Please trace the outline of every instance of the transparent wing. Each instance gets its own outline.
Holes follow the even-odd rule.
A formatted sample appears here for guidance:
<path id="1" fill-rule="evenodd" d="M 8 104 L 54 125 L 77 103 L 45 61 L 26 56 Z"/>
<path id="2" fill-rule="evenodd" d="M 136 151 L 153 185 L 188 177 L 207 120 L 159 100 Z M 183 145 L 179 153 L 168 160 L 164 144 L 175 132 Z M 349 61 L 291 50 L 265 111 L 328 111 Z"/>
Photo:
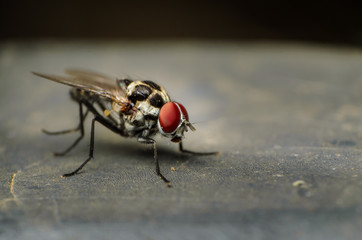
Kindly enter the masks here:
<path id="1" fill-rule="evenodd" d="M 129 102 L 126 95 L 125 90 L 120 87 L 116 80 L 104 75 L 97 73 L 89 71 L 77 69 L 67 69 L 66 72 L 69 76 L 62 76 L 32 72 L 34 74 L 41 77 L 60 83 L 73 87 L 85 90 L 94 93 L 103 97 L 108 98 L 116 102 L 122 106 L 129 106 Z"/>

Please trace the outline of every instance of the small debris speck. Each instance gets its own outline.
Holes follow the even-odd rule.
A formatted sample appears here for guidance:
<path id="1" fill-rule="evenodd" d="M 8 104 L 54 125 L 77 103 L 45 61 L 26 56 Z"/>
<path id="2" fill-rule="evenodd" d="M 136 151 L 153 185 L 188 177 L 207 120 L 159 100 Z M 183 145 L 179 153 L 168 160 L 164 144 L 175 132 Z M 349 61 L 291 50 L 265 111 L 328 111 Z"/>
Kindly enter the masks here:
<path id="1" fill-rule="evenodd" d="M 293 183 L 293 187 L 299 187 L 306 186 L 306 182 L 302 180 L 298 180 L 294 182 Z"/>
<path id="2" fill-rule="evenodd" d="M 171 171 L 175 171 L 177 170 L 173 167 L 171 167 Z"/>
<path id="3" fill-rule="evenodd" d="M 285 175 L 279 174 L 275 174 L 272 176 L 279 177 L 283 177 Z"/>
<path id="4" fill-rule="evenodd" d="M 305 181 L 301 180 L 296 180 L 298 181 L 293 182 L 293 187 L 297 188 L 296 189 L 297 194 L 301 197 L 311 197 L 312 195 L 313 194 L 309 191 L 309 187 Z"/>

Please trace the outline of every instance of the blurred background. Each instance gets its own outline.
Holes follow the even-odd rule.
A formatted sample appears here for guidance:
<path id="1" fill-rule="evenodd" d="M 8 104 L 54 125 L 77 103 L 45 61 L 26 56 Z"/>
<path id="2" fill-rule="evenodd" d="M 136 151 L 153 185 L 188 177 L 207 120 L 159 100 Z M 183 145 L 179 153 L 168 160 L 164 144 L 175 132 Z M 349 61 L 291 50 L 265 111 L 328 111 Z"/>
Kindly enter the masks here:
<path id="1" fill-rule="evenodd" d="M 48 38 L 80 38 L 109 39 L 117 38 L 137 40 L 160 39 L 186 39 L 190 38 L 224 40 L 282 40 L 303 41 L 332 44 L 362 46 L 362 38 L 361 4 L 344 1 L 236 1 L 147 1 L 89 1 L 83 0 L 73 1 L 69 0 L 59 1 L 0 1 L 1 11 L 0 19 L 1 29 L 0 36 L 1 40 L 11 39 Z"/>
<path id="2" fill-rule="evenodd" d="M 18 1 L 0 1 L 0 138 L 0 239 L 120 239 L 215 239 L 314 239 L 321 240 L 360 239 L 362 235 L 362 107 L 362 35 L 361 4 L 344 1 L 183 1 L 108 1 L 44 0 Z M 177 146 L 164 138 L 157 139 L 162 172 L 174 185 L 167 189 L 154 172 L 152 149 L 137 143 L 135 139 L 122 138 L 101 127 L 96 127 L 95 159 L 84 168 L 84 174 L 65 179 L 59 176 L 79 166 L 88 153 L 90 122 L 88 117 L 85 138 L 68 156 L 60 158 L 53 157 L 52 151 L 62 151 L 76 139 L 74 134 L 55 137 L 42 134 L 40 128 L 55 131 L 70 128 L 78 123 L 78 106 L 69 100 L 68 87 L 33 76 L 29 71 L 60 74 L 68 67 L 78 67 L 110 74 L 122 72 L 158 82 L 167 89 L 173 99 L 182 102 L 197 125 L 197 133 L 187 133 L 185 147 L 198 151 L 220 151 L 220 156 L 191 156 L 178 153 Z"/>

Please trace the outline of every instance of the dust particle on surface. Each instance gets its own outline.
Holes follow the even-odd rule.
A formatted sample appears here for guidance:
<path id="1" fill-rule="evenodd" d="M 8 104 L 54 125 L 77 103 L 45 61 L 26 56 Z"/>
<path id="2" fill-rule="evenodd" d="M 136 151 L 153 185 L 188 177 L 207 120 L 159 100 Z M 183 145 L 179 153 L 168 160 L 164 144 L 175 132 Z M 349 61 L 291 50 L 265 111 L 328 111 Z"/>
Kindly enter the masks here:
<path id="1" fill-rule="evenodd" d="M 293 183 L 293 187 L 301 187 L 306 186 L 306 182 L 302 180 L 298 180 L 294 182 Z"/>

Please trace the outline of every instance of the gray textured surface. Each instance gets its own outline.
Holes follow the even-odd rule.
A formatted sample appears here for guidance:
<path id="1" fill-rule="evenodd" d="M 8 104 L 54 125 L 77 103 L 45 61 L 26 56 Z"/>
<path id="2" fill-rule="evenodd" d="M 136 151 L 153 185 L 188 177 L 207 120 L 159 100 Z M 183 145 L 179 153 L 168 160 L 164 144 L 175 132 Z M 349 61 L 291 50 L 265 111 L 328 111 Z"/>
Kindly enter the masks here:
<path id="1" fill-rule="evenodd" d="M 28 43 L 2 42 L 0 50 L 0 239 L 14 238 L 43 239 L 240 239 L 358 239 L 362 232 L 362 184 L 361 169 L 362 129 L 362 54 L 354 49 L 338 49 L 292 44 L 250 44 L 194 42 L 172 43 L 88 42 L 43 42 Z M 67 87 L 30 75 L 29 70 L 50 73 L 61 73 L 65 67 L 81 67 L 111 74 L 128 73 L 154 80 L 164 86 L 172 97 L 187 106 L 191 120 L 196 122 L 197 132 L 186 134 L 185 147 L 195 150 L 219 150 L 221 155 L 204 157 L 183 155 L 177 151 L 177 146 L 159 137 L 159 153 L 161 168 L 165 176 L 171 180 L 174 188 L 169 188 L 155 175 L 151 148 L 140 144 L 133 139 L 124 139 L 99 126 L 96 127 L 95 159 L 86 166 L 82 174 L 66 179 L 60 178 L 61 174 L 74 169 L 87 157 L 90 120 L 86 121 L 86 138 L 78 147 L 65 157 L 53 157 L 51 152 L 64 150 L 77 135 L 49 136 L 41 134 L 40 129 L 61 130 L 77 125 L 77 106 L 69 100 Z"/>

